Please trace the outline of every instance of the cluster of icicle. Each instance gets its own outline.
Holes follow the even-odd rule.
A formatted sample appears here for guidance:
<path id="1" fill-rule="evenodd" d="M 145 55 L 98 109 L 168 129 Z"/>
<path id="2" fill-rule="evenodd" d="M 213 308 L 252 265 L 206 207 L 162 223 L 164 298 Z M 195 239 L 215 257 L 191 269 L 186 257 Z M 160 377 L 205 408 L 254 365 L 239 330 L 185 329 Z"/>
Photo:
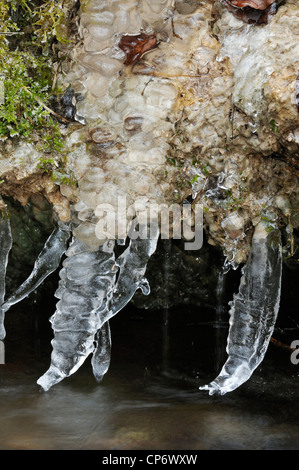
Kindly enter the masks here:
<path id="1" fill-rule="evenodd" d="M 115 240 L 107 240 L 98 250 L 90 250 L 89 246 L 79 241 L 74 237 L 69 245 L 70 227 L 61 221 L 50 236 L 35 263 L 31 274 L 17 290 L 5 301 L 5 276 L 9 253 L 12 246 L 12 236 L 9 218 L 2 220 L 0 226 L 1 280 L 1 311 L 0 324 L 1 340 L 5 338 L 4 317 L 9 308 L 29 295 L 50 274 L 58 268 L 62 255 L 66 255 L 60 274 L 59 286 L 55 294 L 58 300 L 56 311 L 50 319 L 54 331 L 53 350 L 49 369 L 37 382 L 46 391 L 66 377 L 74 373 L 91 353 L 93 373 L 97 381 L 101 381 L 110 364 L 111 338 L 109 324 L 109 319 L 118 313 L 131 299 L 139 287 L 146 296 L 150 291 L 148 283 L 144 276 L 149 258 L 155 252 L 160 230 L 151 231 L 151 238 L 130 240 L 127 248 L 116 259 L 114 254 Z"/>
<path id="2" fill-rule="evenodd" d="M 87 245 L 73 238 L 68 247 L 68 242 L 70 235 L 69 227 L 62 223 L 53 231 L 36 261 L 32 272 L 26 281 L 5 301 L 5 276 L 9 252 L 12 245 L 12 239 L 9 218 L 1 220 L 0 229 L 1 296 L 2 303 L 0 324 L 1 340 L 5 338 L 4 313 L 13 305 L 27 296 L 52 272 L 58 267 L 62 254 L 66 254 L 60 274 L 60 280 L 56 295 L 59 299 L 56 310 L 50 320 L 54 331 L 53 350 L 49 370 L 36 382 L 46 391 L 65 378 L 77 371 L 88 356 L 92 354 L 91 362 L 94 375 L 97 381 L 101 381 L 110 364 L 111 341 L 109 319 L 118 313 L 131 299 L 139 287 L 145 295 L 149 293 L 149 286 L 144 276 L 149 258 L 155 252 L 159 235 L 158 229 L 152 238 L 130 240 L 129 245 L 118 258 L 114 258 L 114 240 L 108 240 L 97 250 L 91 250 Z M 212 394 L 217 393 L 222 395 L 235 389 L 248 380 L 265 355 L 275 324 L 279 308 L 282 262 L 280 233 L 277 229 L 269 233 L 261 222 L 255 229 L 250 256 L 244 268 L 238 295 L 234 296 L 230 311 L 230 325 L 227 348 L 228 358 L 218 377 L 208 385 L 199 388 Z"/>

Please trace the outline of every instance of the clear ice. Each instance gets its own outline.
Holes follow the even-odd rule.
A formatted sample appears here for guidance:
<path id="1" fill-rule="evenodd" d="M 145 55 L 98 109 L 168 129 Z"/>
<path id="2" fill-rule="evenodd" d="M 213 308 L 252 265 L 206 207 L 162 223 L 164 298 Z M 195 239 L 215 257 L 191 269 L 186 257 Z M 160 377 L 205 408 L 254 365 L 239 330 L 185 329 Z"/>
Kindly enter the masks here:
<path id="1" fill-rule="evenodd" d="M 58 288 L 55 295 L 59 300 L 56 306 L 56 311 L 50 319 L 54 333 L 54 338 L 51 343 L 53 347 L 50 367 L 46 373 L 36 381 L 46 391 L 64 378 L 72 374 L 82 365 L 85 360 L 95 349 L 94 339 L 99 327 L 99 312 L 106 307 L 107 301 L 112 294 L 117 270 L 115 263 L 114 248 L 114 241 L 107 241 L 96 251 L 90 251 L 88 246 L 74 238 L 72 243 L 66 253 L 67 257 L 60 272 L 60 279 Z"/>
<path id="2" fill-rule="evenodd" d="M 60 273 L 60 279 L 59 286 L 55 294 L 60 299 L 57 304 L 55 313 L 50 320 L 54 331 L 53 348 L 49 370 L 36 382 L 46 391 L 66 377 L 76 372 L 90 354 L 93 373 L 97 381 L 101 381 L 110 364 L 111 341 L 109 319 L 120 311 L 131 299 L 138 288 L 142 289 L 144 294 L 149 294 L 149 286 L 144 276 L 149 258 L 155 252 L 159 234 L 158 229 L 152 239 L 142 239 L 130 240 L 129 245 L 122 254 L 115 261 L 114 250 L 114 241 L 108 240 L 96 251 L 89 251 L 87 246 L 75 239 L 66 253 L 67 258 L 63 263 L 63 267 Z"/>
<path id="3" fill-rule="evenodd" d="M 142 239 L 131 239 L 128 248 L 117 258 L 117 264 L 120 270 L 110 307 L 108 318 L 110 318 L 119 312 L 132 298 L 138 288 L 141 289 L 144 295 L 148 295 L 150 292 L 150 288 L 147 279 L 144 277 L 148 262 L 150 258 L 156 250 L 159 234 L 158 227 L 152 235 L 152 238 Z"/>
<path id="4" fill-rule="evenodd" d="M 95 340 L 96 346 L 91 361 L 93 373 L 97 381 L 100 382 L 110 366 L 111 344 L 111 338 L 109 324 L 109 319 L 111 318 L 124 308 L 132 298 L 139 287 L 145 296 L 150 293 L 150 288 L 148 282 L 144 276 L 149 259 L 156 250 L 159 234 L 158 228 L 152 238 L 144 239 L 130 239 L 129 245 L 122 254 L 116 259 L 116 265 L 119 269 L 118 276 L 113 292 L 107 302 L 101 306 L 98 312 L 99 321 L 98 330 Z"/>
<path id="5" fill-rule="evenodd" d="M 144 276 L 149 259 L 156 250 L 159 236 L 158 226 L 150 238 L 130 238 L 128 246 L 116 260 L 114 250 L 115 242 L 109 239 L 98 250 L 91 250 L 89 246 L 75 238 L 67 249 L 70 232 L 69 226 L 60 222 L 48 239 L 34 266 L 31 274 L 17 290 L 5 302 L 5 277 L 9 253 L 12 246 L 12 237 L 9 218 L 0 221 L 0 261 L 1 265 L 0 292 L 2 306 L 0 321 L 0 339 L 5 338 L 4 315 L 10 306 L 20 301 L 40 285 L 43 280 L 59 266 L 62 255 L 66 254 L 60 274 L 59 285 L 55 295 L 58 299 L 56 311 L 50 320 L 54 331 L 53 348 L 50 367 L 37 382 L 46 391 L 66 377 L 76 372 L 88 356 L 92 354 L 91 363 L 94 377 L 99 383 L 109 368 L 111 353 L 111 337 L 109 320 L 127 305 L 139 287 L 146 296 L 150 291 L 149 284 Z M 253 236 L 250 256 L 243 270 L 238 294 L 234 295 L 230 310 L 230 326 L 227 344 L 228 358 L 217 378 L 199 389 L 209 391 L 209 395 L 231 392 L 247 381 L 264 358 L 275 324 L 279 308 L 281 284 L 282 260 L 282 250 L 279 230 L 273 229 L 270 233 L 261 222 L 256 228 Z"/>
<path id="6" fill-rule="evenodd" d="M 5 288 L 6 272 L 8 260 L 9 253 L 11 249 L 12 245 L 12 236 L 10 222 L 9 218 L 3 218 L 0 222 L 0 301 L 2 306 L 4 300 L 5 294 Z M 0 340 L 4 339 L 6 335 L 4 324 L 5 311 L 1 306 L 0 313 Z"/>
<path id="7" fill-rule="evenodd" d="M 238 294 L 234 295 L 230 311 L 230 325 L 227 346 L 228 358 L 217 378 L 207 385 L 200 387 L 200 390 L 208 390 L 210 395 L 217 394 L 223 395 L 234 390 L 247 381 L 263 359 L 273 332 L 279 308 L 281 287 L 282 257 L 280 234 L 279 230 L 274 230 L 269 233 L 261 222 L 255 230 L 252 242 L 251 253 L 243 271 Z"/>
<path id="8" fill-rule="evenodd" d="M 2 310 L 4 314 L 13 305 L 21 301 L 37 288 L 45 279 L 47 277 L 58 268 L 61 259 L 66 250 L 68 241 L 70 237 L 70 230 L 68 225 L 58 221 L 58 226 L 53 231 L 47 240 L 41 252 L 36 259 L 32 272 L 29 276 L 2 305 Z"/>
<path id="9" fill-rule="evenodd" d="M 104 376 L 108 370 L 110 365 L 111 355 L 111 335 L 109 321 L 105 322 L 101 329 L 97 331 L 95 338 L 95 348 L 92 356 L 91 363 L 94 376 L 97 382 L 101 382 Z"/>

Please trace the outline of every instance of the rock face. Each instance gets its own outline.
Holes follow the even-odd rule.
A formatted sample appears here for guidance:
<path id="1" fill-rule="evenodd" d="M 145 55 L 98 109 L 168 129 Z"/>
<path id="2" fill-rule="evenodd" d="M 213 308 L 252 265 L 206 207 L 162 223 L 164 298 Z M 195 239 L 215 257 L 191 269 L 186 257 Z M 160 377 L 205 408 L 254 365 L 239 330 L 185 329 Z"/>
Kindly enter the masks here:
<path id="1" fill-rule="evenodd" d="M 203 204 L 205 230 L 209 244 L 220 246 L 224 251 L 227 266 L 235 268 L 247 259 L 253 229 L 261 219 L 267 222 L 269 229 L 287 227 L 289 255 L 294 253 L 292 233 L 299 225 L 298 211 L 299 127 L 295 88 L 299 65 L 298 35 L 299 5 L 295 0 L 286 0 L 267 24 L 252 25 L 235 18 L 221 1 L 201 2 L 193 0 L 173 2 L 169 0 L 149 1 L 122 0 L 102 2 L 92 0 L 81 2 L 78 20 L 80 40 L 72 51 L 71 60 L 63 65 L 63 73 L 58 79 L 62 87 L 72 87 L 77 98 L 76 121 L 64 129 L 69 169 L 78 181 L 76 186 L 52 182 L 36 165 L 41 155 L 30 142 L 5 142 L 0 162 L 1 194 L 14 197 L 24 204 L 32 193 L 41 192 L 48 198 L 59 218 L 67 221 L 72 215 L 75 236 L 95 250 L 108 237 L 101 223 L 105 204 L 109 211 L 117 210 L 119 198 L 124 198 L 128 207 L 139 202 L 148 208 L 151 204 L 181 204 L 187 196 L 192 195 L 194 202 Z M 117 219 L 116 238 L 121 234 L 120 223 Z"/>

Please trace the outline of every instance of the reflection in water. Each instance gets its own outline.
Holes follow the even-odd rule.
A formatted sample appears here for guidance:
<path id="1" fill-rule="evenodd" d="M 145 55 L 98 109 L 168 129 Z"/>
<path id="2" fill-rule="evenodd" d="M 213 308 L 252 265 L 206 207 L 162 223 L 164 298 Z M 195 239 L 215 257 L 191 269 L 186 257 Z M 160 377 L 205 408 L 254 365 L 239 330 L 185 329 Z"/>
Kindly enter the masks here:
<path id="1" fill-rule="evenodd" d="M 288 357 L 274 350 L 251 380 L 234 393 L 221 397 L 211 397 L 198 390 L 198 386 L 214 375 L 216 331 L 212 321 L 200 323 L 192 311 L 184 311 L 185 323 L 179 322 L 181 311 L 169 314 L 169 330 L 168 361 L 172 372 L 171 377 L 164 374 L 163 323 L 165 319 L 163 312 L 141 312 L 128 309 L 111 322 L 113 344 L 111 368 L 101 384 L 97 384 L 92 374 L 89 359 L 77 373 L 54 387 L 47 393 L 40 391 L 35 382 L 49 362 L 48 341 L 42 346 L 42 354 L 37 357 L 33 346 L 27 338 L 18 339 L 19 347 L 7 341 L 7 364 L 0 367 L 0 449 L 119 449 L 176 450 L 225 449 L 299 449 L 298 404 L 298 384 L 297 369 L 291 365 Z M 172 322 L 178 323 L 176 330 Z"/>

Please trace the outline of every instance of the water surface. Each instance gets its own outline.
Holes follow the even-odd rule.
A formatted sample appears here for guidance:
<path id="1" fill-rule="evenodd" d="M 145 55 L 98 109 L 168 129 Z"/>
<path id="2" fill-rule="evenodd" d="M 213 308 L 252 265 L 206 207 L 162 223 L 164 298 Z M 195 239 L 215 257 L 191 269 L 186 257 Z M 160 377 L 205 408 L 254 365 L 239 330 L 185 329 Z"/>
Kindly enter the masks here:
<path id="1" fill-rule="evenodd" d="M 48 392 L 41 391 L 36 381 L 49 365 L 50 350 L 49 337 L 37 342 L 36 337 L 17 337 L 6 341 L 6 364 L 0 366 L 0 449 L 5 450 L 133 450 L 144 449 L 148 450 L 299 449 L 298 368 L 290 363 L 289 355 L 284 351 L 271 345 L 265 360 L 251 380 L 235 392 L 222 397 L 212 396 L 198 390 L 198 386 L 215 377 L 215 370 L 224 359 L 226 330 L 217 328 L 210 321 L 194 321 L 194 315 L 185 311 L 184 322 L 180 322 L 178 312 L 165 324 L 166 312 L 137 312 L 128 310 L 112 321 L 113 349 L 111 367 L 101 384 L 97 384 L 93 377 L 89 359 L 77 373 L 55 386 Z"/>

